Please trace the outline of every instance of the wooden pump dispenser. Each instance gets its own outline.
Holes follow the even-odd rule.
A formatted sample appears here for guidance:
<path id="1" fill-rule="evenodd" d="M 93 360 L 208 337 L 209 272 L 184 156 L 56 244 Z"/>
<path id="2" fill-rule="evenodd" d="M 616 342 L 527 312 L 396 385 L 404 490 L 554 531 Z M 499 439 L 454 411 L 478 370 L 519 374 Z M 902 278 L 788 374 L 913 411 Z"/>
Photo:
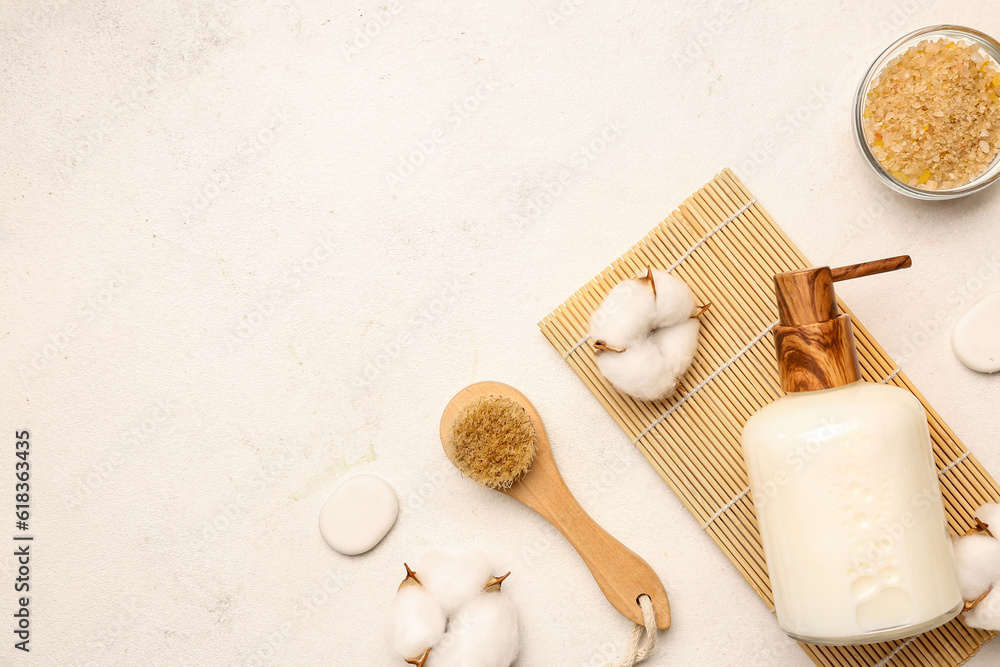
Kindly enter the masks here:
<path id="1" fill-rule="evenodd" d="M 789 393 L 829 389 L 849 384 L 861 379 L 861 374 L 850 316 L 839 312 L 833 282 L 907 268 L 913 263 L 908 255 L 837 268 L 823 267 L 806 269 L 782 273 L 775 276 L 775 287 L 780 320 L 774 332 L 782 390 Z"/>
<path id="2" fill-rule="evenodd" d="M 833 286 L 836 281 L 910 267 L 910 257 L 898 257 L 846 267 L 806 269 L 775 275 L 780 321 L 774 331 L 782 386 L 786 393 L 750 417 L 744 426 L 741 443 L 778 621 L 785 632 L 802 643 L 829 645 L 867 644 L 911 637 L 949 622 L 962 611 L 963 604 L 924 407 L 910 391 L 890 383 L 862 381 L 850 315 L 839 313 Z M 906 527 L 896 532 L 901 517 L 906 517 Z"/>
<path id="3" fill-rule="evenodd" d="M 869 644 L 911 637 L 949 622 L 962 611 L 964 603 L 955 565 L 924 406 L 910 391 L 888 382 L 862 382 L 851 318 L 838 310 L 833 284 L 837 281 L 909 267 L 910 257 L 899 257 L 839 268 L 820 267 L 775 275 L 780 321 L 774 331 L 782 388 L 786 393 L 750 417 L 744 426 L 741 443 L 778 621 L 785 632 L 801 643 L 829 645 Z"/>

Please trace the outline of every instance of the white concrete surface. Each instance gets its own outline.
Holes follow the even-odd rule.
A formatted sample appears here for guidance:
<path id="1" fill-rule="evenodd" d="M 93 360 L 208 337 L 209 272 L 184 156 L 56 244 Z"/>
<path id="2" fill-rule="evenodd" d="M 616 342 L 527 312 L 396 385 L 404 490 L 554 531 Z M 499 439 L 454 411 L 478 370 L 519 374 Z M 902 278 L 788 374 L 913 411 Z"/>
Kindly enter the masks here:
<path id="1" fill-rule="evenodd" d="M 1000 284 L 999 190 L 937 205 L 900 199 L 879 185 L 854 150 L 847 120 L 855 85 L 868 65 L 892 39 L 919 26 L 950 21 L 1000 35 L 1000 18 L 991 2 L 804 3 L 717 1 L 599 3 L 586 0 L 493 3 L 188 0 L 165 2 L 5 0 L 0 11 L 0 310 L 2 316 L 0 508 L 13 529 L 13 432 L 31 429 L 33 564 L 31 654 L 0 646 L 0 663 L 22 665 L 395 665 L 382 639 L 381 622 L 404 567 L 429 546 L 484 548 L 511 577 L 504 587 L 520 608 L 523 642 L 519 666 L 596 665 L 628 632 L 571 548 L 528 509 L 459 477 L 443 457 L 437 435 L 440 410 L 453 393 L 471 381 L 500 378 L 524 390 L 542 411 L 565 479 L 591 514 L 656 568 L 671 595 L 674 620 L 650 665 L 810 665 L 733 568 L 540 334 L 535 323 L 721 169 L 731 165 L 812 261 L 837 264 L 909 252 L 913 270 L 843 285 L 843 295 L 987 468 L 1000 475 L 995 429 L 1000 378 L 974 374 L 952 356 L 948 331 L 963 309 Z M 386 478 L 402 499 L 400 520 L 377 549 L 354 559 L 329 550 L 317 531 L 318 509 L 339 481 L 362 471 Z M 0 612 L 13 613 L 13 557 L 2 556 Z M 1000 648 L 989 646 L 969 664 L 986 667 L 1000 660 Z M 584 149 L 603 133 L 607 146 L 598 154 Z"/>

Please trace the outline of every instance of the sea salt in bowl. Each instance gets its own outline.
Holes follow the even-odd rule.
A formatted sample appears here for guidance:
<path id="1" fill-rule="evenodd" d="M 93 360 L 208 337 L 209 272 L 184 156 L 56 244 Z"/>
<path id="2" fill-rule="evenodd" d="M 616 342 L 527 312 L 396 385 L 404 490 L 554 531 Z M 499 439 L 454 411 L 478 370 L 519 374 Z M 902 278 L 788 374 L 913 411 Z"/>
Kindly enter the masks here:
<path id="1" fill-rule="evenodd" d="M 943 183 L 931 179 L 929 171 L 921 175 L 908 175 L 901 171 L 894 173 L 881 163 L 871 143 L 874 139 L 866 136 L 866 109 L 872 92 L 884 71 L 911 48 L 925 41 L 935 42 L 941 39 L 956 43 L 975 44 L 979 47 L 973 58 L 989 61 L 994 69 L 1000 71 L 1000 43 L 982 32 L 961 26 L 938 25 L 920 29 L 902 37 L 883 51 L 867 71 L 859 86 L 855 101 L 853 129 L 856 143 L 864 159 L 882 182 L 895 191 L 914 198 L 928 200 L 942 200 L 965 196 L 983 189 L 1000 179 L 1000 155 L 994 155 L 988 166 L 966 183 L 950 187 L 942 187 Z M 975 137 L 964 136 L 962 140 L 974 150 L 982 150 L 986 156 L 996 151 L 996 132 L 1000 130 L 995 124 L 989 136 Z M 942 121 L 933 128 L 926 124 L 921 130 L 939 131 L 938 137 L 942 139 L 953 125 Z M 920 76 L 933 77 L 935 73 L 926 68 L 920 70 Z M 881 147 L 882 151 L 889 151 L 892 147 Z M 918 178 L 918 184 L 912 184 L 913 178 Z M 980 147 L 979 140 L 985 144 L 985 148 Z M 977 112 L 966 109 L 973 116 Z M 999 103 L 991 98 L 991 103 Z"/>

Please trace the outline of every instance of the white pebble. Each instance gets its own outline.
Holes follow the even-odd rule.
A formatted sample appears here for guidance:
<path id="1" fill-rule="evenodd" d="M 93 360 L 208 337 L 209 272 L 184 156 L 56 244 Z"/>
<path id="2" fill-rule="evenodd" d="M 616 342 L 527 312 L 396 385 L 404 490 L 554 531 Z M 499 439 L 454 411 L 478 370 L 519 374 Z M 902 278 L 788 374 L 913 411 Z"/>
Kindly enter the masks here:
<path id="1" fill-rule="evenodd" d="M 491 566 L 488 558 L 482 552 L 476 551 L 456 555 L 439 550 L 430 550 L 423 554 L 415 571 L 423 586 L 441 607 L 446 615 L 450 615 L 472 600 L 481 592 L 491 577 Z"/>
<path id="2" fill-rule="evenodd" d="M 992 585 L 1000 579 L 1000 542 L 987 534 L 976 534 L 958 538 L 954 548 L 961 592 L 965 600 L 973 600 L 979 597 Z"/>
<path id="3" fill-rule="evenodd" d="M 380 542 L 393 525 L 398 515 L 398 500 L 392 488 L 380 478 L 369 475 L 358 475 L 342 483 L 329 497 L 320 512 L 319 526 L 322 537 L 335 550 L 346 555 L 356 555 L 368 551 Z"/>
<path id="4" fill-rule="evenodd" d="M 636 280 L 627 280 L 616 285 L 602 302 L 590 319 L 590 338 L 595 341 L 603 341 L 610 346 L 619 349 L 624 349 L 634 342 L 645 337 L 652 328 L 657 311 L 652 288 L 647 282 Z"/>
<path id="5" fill-rule="evenodd" d="M 405 660 L 418 658 L 444 635 L 446 620 L 439 604 L 420 585 L 407 585 L 397 592 L 392 605 L 386 627 L 386 635 L 388 642 L 394 651 Z"/>
<path id="6" fill-rule="evenodd" d="M 449 620 L 448 631 L 437 645 L 432 649 L 427 662 L 427 667 L 508 667 L 517 657 L 519 640 L 516 609 L 508 596 L 498 592 L 482 593 Z"/>
<path id="7" fill-rule="evenodd" d="M 671 327 L 691 318 L 697 309 L 694 294 L 686 283 L 666 271 L 652 271 L 656 289 L 656 315 L 653 322 L 653 328 Z"/>
<path id="8" fill-rule="evenodd" d="M 1000 630 L 1000 586 L 996 586 L 974 609 L 963 614 L 962 620 L 969 627 L 987 630 Z"/>
<path id="9" fill-rule="evenodd" d="M 979 372 L 990 373 L 1000 371 L 1000 336 L 997 332 L 1000 328 L 1000 292 L 994 292 L 981 299 L 959 318 L 953 329 L 952 342 L 955 354 L 962 363 L 971 369 Z"/>
<path id="10" fill-rule="evenodd" d="M 988 142 L 984 140 L 980 140 L 979 145 L 980 149 L 985 153 L 989 153 L 990 151 L 990 146 Z"/>

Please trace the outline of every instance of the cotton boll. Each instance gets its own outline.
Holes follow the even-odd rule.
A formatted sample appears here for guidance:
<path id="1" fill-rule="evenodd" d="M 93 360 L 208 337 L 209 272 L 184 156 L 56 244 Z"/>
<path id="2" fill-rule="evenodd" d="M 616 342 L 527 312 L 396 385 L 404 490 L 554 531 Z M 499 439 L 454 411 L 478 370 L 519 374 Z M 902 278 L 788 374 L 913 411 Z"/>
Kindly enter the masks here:
<path id="1" fill-rule="evenodd" d="M 987 534 L 974 534 L 964 537 L 958 538 L 954 547 L 960 587 L 964 600 L 975 600 L 1000 578 L 1000 542 Z"/>
<path id="2" fill-rule="evenodd" d="M 653 340 L 659 350 L 663 360 L 664 372 L 676 379 L 685 373 L 690 366 L 697 351 L 700 322 L 696 319 L 688 318 L 673 326 L 655 331 L 653 335 Z"/>
<path id="3" fill-rule="evenodd" d="M 697 351 L 700 325 L 697 319 L 686 318 L 679 324 L 654 331 L 651 336 L 628 347 L 624 352 L 600 351 L 596 357 L 598 369 L 618 390 L 641 400 L 651 401 L 666 398 L 675 393 L 679 377 L 687 371 Z"/>
<path id="4" fill-rule="evenodd" d="M 491 566 L 486 555 L 478 551 L 457 555 L 438 550 L 432 550 L 423 554 L 416 570 L 423 586 L 449 616 L 481 593 L 491 577 Z"/>
<path id="5" fill-rule="evenodd" d="M 638 280 L 629 280 L 618 284 L 609 293 L 592 316 L 589 323 L 591 340 L 604 342 L 615 349 L 625 349 L 631 344 L 646 337 L 653 326 L 653 322 L 656 315 L 656 303 L 651 285 Z"/>
<path id="6" fill-rule="evenodd" d="M 619 391 L 645 401 L 657 400 L 673 393 L 676 387 L 676 376 L 665 372 L 663 358 L 659 349 L 650 337 L 630 345 L 624 352 L 602 351 L 597 353 L 596 362 L 599 370 Z"/>
<path id="7" fill-rule="evenodd" d="M 1000 586 L 997 586 L 981 601 L 970 611 L 963 614 L 962 620 L 969 627 L 987 630 L 1000 630 Z"/>
<path id="8" fill-rule="evenodd" d="M 497 592 L 482 593 L 450 619 L 448 631 L 430 653 L 426 667 L 508 667 L 516 658 L 519 644 L 516 608 L 507 596 Z"/>
<path id="9" fill-rule="evenodd" d="M 675 394 L 679 377 L 687 371 L 697 351 L 700 324 L 695 317 L 697 308 L 692 290 L 683 282 L 666 271 L 650 271 L 647 275 L 620 284 L 613 289 L 591 318 L 589 336 L 597 348 L 596 363 L 603 376 L 621 392 L 645 401 L 661 400 Z"/>
<path id="10" fill-rule="evenodd" d="M 418 585 L 403 586 L 397 593 L 391 607 L 386 628 L 386 636 L 389 644 L 403 659 L 411 659 L 419 657 L 443 636 L 445 628 L 445 615 L 440 606 L 425 589 Z"/>
<path id="11" fill-rule="evenodd" d="M 982 506 L 976 511 L 975 516 L 985 523 L 989 525 L 994 536 L 1000 538 L 1000 504 L 988 503 Z"/>
<path id="12" fill-rule="evenodd" d="M 674 326 L 689 319 L 697 310 L 694 294 L 686 283 L 666 271 L 652 271 L 653 280 L 656 287 L 655 306 L 656 312 L 653 321 L 653 327 L 658 328 Z"/>

